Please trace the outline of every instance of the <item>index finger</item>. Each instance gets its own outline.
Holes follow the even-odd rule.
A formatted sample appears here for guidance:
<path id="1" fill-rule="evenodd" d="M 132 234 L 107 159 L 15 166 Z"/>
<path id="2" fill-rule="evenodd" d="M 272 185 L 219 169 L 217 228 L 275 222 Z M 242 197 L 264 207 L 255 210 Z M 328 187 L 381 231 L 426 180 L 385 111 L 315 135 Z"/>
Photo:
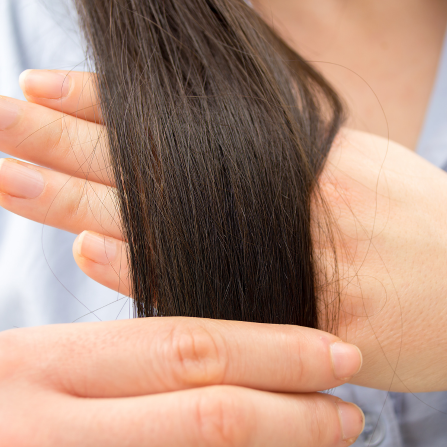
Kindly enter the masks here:
<path id="1" fill-rule="evenodd" d="M 275 392 L 310 392 L 324 390 L 342 385 L 361 368 L 361 353 L 356 347 L 342 342 L 336 336 L 317 330 L 303 327 L 177 317 L 154 318 L 122 321 L 65 325 L 7 331 L 0 335 L 0 352 L 9 352 L 15 375 L 33 371 L 33 380 L 46 383 L 51 378 L 51 386 L 73 395 L 84 397 L 128 397 L 214 385 L 233 385 Z M 7 369 L 3 355 L 3 370 Z"/>
<path id="2" fill-rule="evenodd" d="M 26 70 L 20 76 L 20 85 L 25 96 L 28 101 L 89 121 L 101 124 L 103 122 L 97 93 L 96 82 L 96 77 L 95 73 L 57 70 Z"/>

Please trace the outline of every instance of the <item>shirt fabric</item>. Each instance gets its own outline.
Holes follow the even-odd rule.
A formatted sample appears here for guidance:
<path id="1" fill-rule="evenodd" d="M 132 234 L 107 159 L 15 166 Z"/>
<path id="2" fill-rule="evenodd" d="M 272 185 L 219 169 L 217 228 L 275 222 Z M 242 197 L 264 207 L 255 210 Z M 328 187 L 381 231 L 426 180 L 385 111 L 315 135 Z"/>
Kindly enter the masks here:
<path id="1" fill-rule="evenodd" d="M 131 317 L 131 301 L 96 283 L 83 274 L 74 262 L 71 251 L 74 236 L 63 231 L 47 227 L 12 214 L 0 208 L 0 330 L 44 324 L 107 320 Z M 18 84 L 18 75 L 27 68 L 86 69 L 84 51 L 73 11 L 61 0 L 0 0 L 0 95 L 24 99 Z M 447 447 L 447 392 L 410 394 L 392 393 L 345 384 L 333 392 L 344 400 L 356 403 L 364 410 L 366 419 L 365 431 L 353 446 L 359 447 Z M 445 43 L 436 80 L 417 152 L 439 167 L 447 169 L 447 43 Z"/>

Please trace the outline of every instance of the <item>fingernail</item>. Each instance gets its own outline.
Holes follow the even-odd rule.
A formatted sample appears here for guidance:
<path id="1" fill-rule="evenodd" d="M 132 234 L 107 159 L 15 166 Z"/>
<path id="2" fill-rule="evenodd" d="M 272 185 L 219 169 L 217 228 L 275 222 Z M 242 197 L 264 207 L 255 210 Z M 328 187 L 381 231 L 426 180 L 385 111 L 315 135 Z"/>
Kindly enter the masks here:
<path id="1" fill-rule="evenodd" d="M 8 101 L 0 97 L 0 131 L 5 130 L 9 128 L 17 122 L 20 115 L 21 110 L 19 106 L 12 101 Z"/>
<path id="2" fill-rule="evenodd" d="M 25 70 L 20 76 L 20 84 L 25 93 L 30 96 L 46 99 L 60 99 L 66 97 L 70 90 L 71 79 L 69 75 L 61 74 L 46 70 Z"/>
<path id="3" fill-rule="evenodd" d="M 37 171 L 29 168 L 15 161 L 6 159 L 2 159 L 0 162 L 0 192 L 17 198 L 32 199 L 38 197 L 42 192 L 44 188 L 44 181 L 42 175 Z"/>
<path id="4" fill-rule="evenodd" d="M 116 242 L 111 238 L 91 232 L 83 232 L 79 241 L 80 247 L 80 254 L 85 257 L 97 263 L 106 265 L 111 263 L 115 259 L 116 253 Z"/>
<path id="5" fill-rule="evenodd" d="M 355 441 L 362 432 L 364 428 L 365 422 L 364 415 L 362 411 L 357 405 L 350 403 L 345 402 L 340 400 L 336 403 L 338 408 L 339 417 L 341 422 L 343 439 L 345 441 L 351 442 Z"/>
<path id="6" fill-rule="evenodd" d="M 346 343 L 340 341 L 332 344 L 330 346 L 331 355 L 333 368 L 335 377 L 340 380 L 347 380 L 359 372 L 362 366 L 362 355 L 360 350 L 354 345 Z"/>

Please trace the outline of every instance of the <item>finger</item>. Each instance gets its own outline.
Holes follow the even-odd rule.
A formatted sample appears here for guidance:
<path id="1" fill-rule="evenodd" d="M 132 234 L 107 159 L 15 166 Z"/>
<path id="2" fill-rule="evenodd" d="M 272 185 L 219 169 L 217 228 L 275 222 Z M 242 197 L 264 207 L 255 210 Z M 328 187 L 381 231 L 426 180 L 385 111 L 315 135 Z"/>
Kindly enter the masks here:
<path id="1" fill-rule="evenodd" d="M 131 293 L 129 279 L 129 271 L 127 254 L 128 250 L 127 243 L 120 240 L 105 236 L 101 234 L 85 231 L 78 236 L 75 241 L 73 247 L 73 254 L 76 262 L 83 272 L 92 279 L 101 284 L 126 296 L 130 296 Z"/>
<path id="2" fill-rule="evenodd" d="M 15 157 L 81 178 L 87 179 L 108 185 L 113 185 L 113 176 L 110 170 L 108 147 L 106 134 L 104 126 L 79 119 L 45 107 L 10 98 L 0 97 L 0 150 Z"/>
<path id="3" fill-rule="evenodd" d="M 25 420 L 34 422 L 36 427 L 26 427 L 27 437 L 14 445 L 30 445 L 26 442 L 32 431 L 34 445 L 77 447 L 81 445 L 85 447 L 136 447 L 147 446 L 170 447 L 212 447 L 221 446 L 244 447 L 345 447 L 351 445 L 363 430 L 365 416 L 357 406 L 343 402 L 333 396 L 320 394 L 298 395 L 276 394 L 241 388 L 220 386 L 136 398 L 116 399 L 76 399 L 56 396 L 44 405 L 32 406 L 33 412 Z M 52 431 L 40 429 L 46 426 L 44 421 L 52 421 Z"/>
<path id="4" fill-rule="evenodd" d="M 309 392 L 328 389 L 341 385 L 359 370 L 362 356 L 356 347 L 342 342 L 333 335 L 309 328 L 230 321 L 174 317 L 163 317 L 111 322 L 45 326 L 38 329 L 21 329 L 0 334 L 0 351 L 5 350 L 13 355 L 14 374 L 25 375 L 32 369 L 34 381 L 48 383 L 66 393 L 82 397 L 125 397 L 179 390 L 210 385 L 235 385 L 263 390 L 287 392 Z"/>
<path id="5" fill-rule="evenodd" d="M 85 230 L 89 230 L 109 235 L 115 238 L 121 238 L 119 216 L 116 206 L 115 189 L 107 186 L 73 177 L 23 162 L 11 159 L 0 159 L 0 206 L 8 210 L 31 220 L 78 234 Z"/>
<path id="6" fill-rule="evenodd" d="M 20 76 L 19 80 L 21 88 L 27 100 L 34 103 L 89 121 L 100 124 L 102 123 L 102 116 L 97 95 L 96 81 L 96 77 L 95 73 L 57 70 L 26 70 Z"/>

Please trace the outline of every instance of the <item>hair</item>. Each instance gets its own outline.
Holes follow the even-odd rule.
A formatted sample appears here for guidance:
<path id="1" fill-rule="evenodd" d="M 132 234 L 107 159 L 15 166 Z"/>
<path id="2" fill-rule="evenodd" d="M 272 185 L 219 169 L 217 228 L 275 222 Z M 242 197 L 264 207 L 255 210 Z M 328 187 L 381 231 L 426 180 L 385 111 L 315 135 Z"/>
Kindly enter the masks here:
<path id="1" fill-rule="evenodd" d="M 128 244 L 131 288 L 137 316 L 187 316 L 321 327 L 322 317 L 318 301 L 324 293 L 320 267 L 313 246 L 315 235 L 311 204 L 318 191 L 318 178 L 343 118 L 343 108 L 336 94 L 321 76 L 297 54 L 242 0 L 75 0 L 97 76 L 97 86 L 108 137 L 111 169 L 116 185 L 123 235 Z"/>

